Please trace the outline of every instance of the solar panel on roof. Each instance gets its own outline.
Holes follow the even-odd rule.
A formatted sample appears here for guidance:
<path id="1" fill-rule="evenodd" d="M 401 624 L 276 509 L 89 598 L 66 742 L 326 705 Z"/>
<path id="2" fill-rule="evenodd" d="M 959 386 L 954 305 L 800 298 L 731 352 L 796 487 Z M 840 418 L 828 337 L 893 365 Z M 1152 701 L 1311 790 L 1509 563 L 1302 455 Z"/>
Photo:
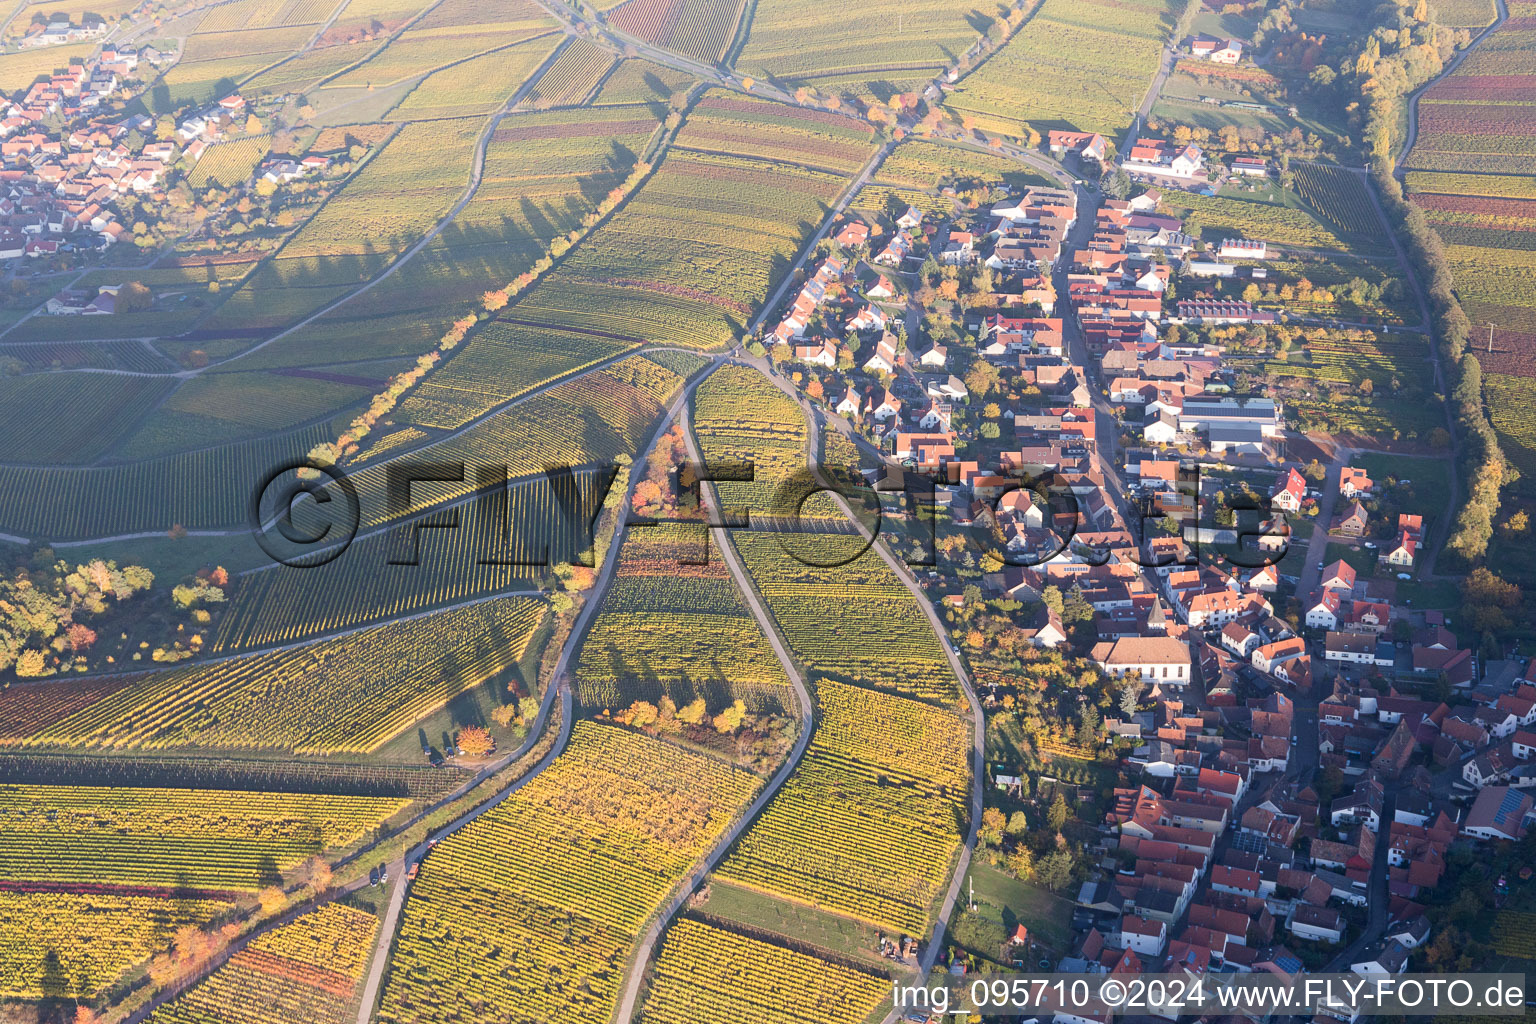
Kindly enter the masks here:
<path id="1" fill-rule="evenodd" d="M 1294 973 L 1302 967 L 1301 961 L 1296 956 L 1282 956 L 1275 961 L 1279 967 L 1287 973 Z"/>
<path id="2" fill-rule="evenodd" d="M 1523 802 L 1523 795 L 1518 791 L 1511 789 L 1504 794 L 1499 807 L 1494 816 L 1495 823 L 1502 825 L 1507 817 L 1519 809 Z"/>

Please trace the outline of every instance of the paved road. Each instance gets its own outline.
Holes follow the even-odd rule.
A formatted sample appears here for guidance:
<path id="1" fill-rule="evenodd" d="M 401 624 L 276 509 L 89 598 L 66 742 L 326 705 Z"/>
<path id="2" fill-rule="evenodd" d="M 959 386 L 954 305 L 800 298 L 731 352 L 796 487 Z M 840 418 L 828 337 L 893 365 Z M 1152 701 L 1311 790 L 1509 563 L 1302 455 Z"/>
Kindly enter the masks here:
<path id="1" fill-rule="evenodd" d="M 1306 557 L 1298 576 L 1296 594 L 1305 607 L 1308 597 L 1321 583 L 1320 562 L 1326 564 L 1326 552 L 1329 541 L 1329 529 L 1339 495 L 1338 486 L 1342 468 L 1355 453 L 1354 449 L 1339 447 L 1326 468 L 1325 480 L 1316 486 L 1322 490 L 1318 500 L 1318 514 L 1313 522 L 1313 531 L 1307 547 Z M 1294 538 L 1306 520 L 1298 518 L 1291 534 Z M 1309 480 L 1307 486 L 1314 486 Z"/>
<path id="2" fill-rule="evenodd" d="M 1403 166 L 1417 140 L 1418 128 L 1418 105 L 1423 94 L 1443 78 L 1456 70 L 1469 53 L 1487 38 L 1508 19 L 1508 11 L 1506 0 L 1495 0 L 1497 11 L 1496 20 L 1470 40 L 1468 45 L 1453 55 L 1440 73 L 1408 96 L 1408 132 L 1395 158 L 1393 173 L 1400 176 L 1403 172 Z"/>
<path id="3" fill-rule="evenodd" d="M 795 692 L 800 709 L 800 730 L 790 754 L 770 781 L 678 887 L 669 901 L 655 917 L 643 936 L 632 962 L 627 983 L 614 1018 L 620 1024 L 628 1024 L 634 1017 L 640 991 L 657 943 L 666 927 L 708 875 L 775 796 L 801 761 L 815 728 L 814 704 L 804 681 L 735 552 L 724 527 L 710 527 L 716 549 L 724 561 L 760 628 L 772 647 Z M 703 464 L 691 427 L 684 433 L 688 456 L 697 466 Z M 701 493 L 706 511 L 714 508 L 723 523 L 713 485 L 705 484 Z"/>
<path id="4" fill-rule="evenodd" d="M 973 737 L 973 767 L 969 831 L 961 850 L 949 888 L 940 907 L 932 933 L 919 958 L 918 975 L 925 978 L 936 963 L 967 873 L 976 842 L 983 806 L 985 731 L 985 719 L 972 682 L 930 600 L 906 566 L 875 539 L 862 520 L 835 491 L 829 491 L 860 534 L 907 588 L 937 636 L 969 706 Z M 814 453 L 820 452 L 820 434 L 825 418 L 822 408 L 805 400 L 791 383 L 781 377 L 762 360 L 743 358 L 743 362 L 761 370 L 787 395 L 796 401 L 808 415 L 810 424 L 808 464 L 823 484 L 829 484 L 822 476 Z M 843 425 L 839 417 L 833 422 Z"/>
<path id="5" fill-rule="evenodd" d="M 1175 48 L 1177 40 L 1164 44 L 1160 60 L 1159 70 L 1154 77 L 1132 122 L 1128 129 L 1120 151 L 1122 155 L 1129 153 L 1160 95 L 1161 90 L 1173 68 L 1177 53 Z"/>

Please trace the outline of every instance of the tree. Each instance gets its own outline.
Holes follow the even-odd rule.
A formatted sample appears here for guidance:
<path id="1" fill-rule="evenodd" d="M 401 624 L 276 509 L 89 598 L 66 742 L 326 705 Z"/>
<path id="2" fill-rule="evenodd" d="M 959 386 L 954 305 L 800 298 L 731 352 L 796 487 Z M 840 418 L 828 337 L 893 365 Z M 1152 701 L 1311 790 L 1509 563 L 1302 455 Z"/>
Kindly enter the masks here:
<path id="1" fill-rule="evenodd" d="M 317 894 L 327 892 L 332 885 L 333 875 L 332 869 L 328 862 L 318 855 L 313 855 L 305 864 L 303 875 L 305 881 Z"/>
<path id="2" fill-rule="evenodd" d="M 1046 823 L 1051 833 L 1060 832 L 1069 817 L 1069 809 L 1062 794 L 1058 792 L 1048 808 L 1046 816 Z"/>
<path id="3" fill-rule="evenodd" d="M 460 730 L 457 745 L 466 754 L 472 757 L 482 757 L 490 753 L 495 747 L 494 741 L 489 732 L 482 727 L 470 725 Z"/>
<path id="4" fill-rule="evenodd" d="M 257 898 L 263 916 L 270 916 L 277 913 L 285 906 L 287 901 L 284 892 L 278 886 L 268 886 L 259 893 Z"/>
<path id="5" fill-rule="evenodd" d="M 1006 827 L 1006 820 L 1001 810 L 994 808 L 986 808 L 983 813 L 981 824 L 978 831 L 978 843 L 983 847 L 992 847 L 1000 844 Z"/>
<path id="6" fill-rule="evenodd" d="M 1250 303 L 1254 303 L 1259 301 L 1262 294 L 1258 285 L 1250 282 L 1245 288 L 1242 294 L 1242 301 Z"/>
<path id="7" fill-rule="evenodd" d="M 138 281 L 131 281 L 124 284 L 119 288 L 116 298 L 116 311 L 121 312 L 137 312 L 149 309 L 153 302 L 153 295 L 150 289 Z"/>
<path id="8" fill-rule="evenodd" d="M 1123 715 L 1128 719 L 1136 714 L 1139 706 L 1139 699 L 1141 684 L 1139 680 L 1130 676 L 1126 676 L 1121 681 L 1118 688 L 1119 692 L 1118 704 Z"/>
<path id="9" fill-rule="evenodd" d="M 1059 616 L 1063 613 L 1064 607 L 1063 596 L 1058 586 L 1053 584 L 1046 587 L 1042 592 L 1041 598 L 1044 605 Z"/>
<path id="10" fill-rule="evenodd" d="M 1020 880 L 1027 880 L 1033 872 L 1034 866 L 1033 854 L 1028 847 L 1021 843 L 1005 856 L 1005 866 L 1007 871 L 1016 878 Z"/>
<path id="11" fill-rule="evenodd" d="M 714 717 L 712 724 L 717 731 L 723 734 L 733 733 L 741 726 L 746 714 L 746 707 L 743 701 L 738 699 L 730 706 Z"/>
<path id="12" fill-rule="evenodd" d="M 1070 882 L 1075 862 L 1070 852 L 1059 849 L 1047 855 L 1034 867 L 1034 880 L 1052 892 Z"/>
<path id="13" fill-rule="evenodd" d="M 1005 834 L 1010 837 L 1016 838 L 1027 834 L 1029 830 L 1028 818 L 1023 811 L 1014 811 L 1008 818 Z"/>
<path id="14" fill-rule="evenodd" d="M 677 720 L 688 725 L 697 726 L 701 724 L 707 716 L 707 706 L 705 701 L 700 697 L 677 711 L 676 716 Z"/>
<path id="15" fill-rule="evenodd" d="M 1113 173 L 1105 177 L 1101 186 L 1105 194 L 1115 199 L 1124 199 L 1129 196 L 1132 185 L 1130 177 L 1123 167 L 1117 167 Z"/>

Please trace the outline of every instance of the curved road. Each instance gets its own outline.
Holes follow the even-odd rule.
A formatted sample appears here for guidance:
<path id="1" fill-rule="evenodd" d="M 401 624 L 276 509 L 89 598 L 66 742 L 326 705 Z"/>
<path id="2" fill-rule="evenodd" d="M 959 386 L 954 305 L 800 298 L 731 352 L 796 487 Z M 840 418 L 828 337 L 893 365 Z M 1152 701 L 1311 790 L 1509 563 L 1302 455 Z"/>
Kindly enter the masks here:
<path id="1" fill-rule="evenodd" d="M 1497 16 L 1494 22 L 1485 28 L 1470 40 L 1467 46 L 1456 52 L 1443 68 L 1442 72 L 1411 93 L 1408 98 L 1408 131 L 1396 157 L 1393 170 L 1394 176 L 1403 173 L 1403 165 L 1417 140 L 1418 128 L 1418 105 L 1421 97 L 1429 89 L 1458 68 L 1466 56 L 1507 20 L 1508 12 L 1506 0 L 1495 0 Z"/>
<path id="2" fill-rule="evenodd" d="M 753 615 L 794 688 L 801 714 L 800 730 L 790 754 L 770 781 L 676 889 L 671 900 L 653 919 L 634 956 L 625 989 L 614 1018 L 620 1024 L 627 1024 L 633 1019 L 640 990 L 656 945 L 665 928 L 685 904 L 691 895 L 778 792 L 802 759 L 815 728 L 814 705 L 803 678 L 791 658 L 749 578 L 741 566 L 725 528 L 711 525 L 711 536 L 716 537 L 716 546 Z M 703 464 L 690 423 L 684 435 L 689 458 L 697 465 Z M 701 488 L 704 509 L 719 508 L 712 484 Z"/>
<path id="3" fill-rule="evenodd" d="M 972 682 L 931 602 L 907 567 L 874 538 L 868 528 L 838 493 L 831 491 L 835 499 L 870 546 L 908 589 L 938 638 L 969 706 L 973 736 L 973 775 L 969 831 L 959 855 L 949 888 L 940 907 L 932 933 L 919 958 L 918 977 L 926 978 L 936 962 L 966 875 L 976 842 L 983 808 L 985 731 L 985 718 Z M 772 371 L 763 360 L 742 358 L 735 360 L 761 371 L 805 411 L 810 421 L 808 463 L 824 485 L 815 455 L 819 450 L 824 414 L 820 408 L 806 401 L 791 384 Z M 894 1012 L 888 1020 L 895 1020 Z"/>

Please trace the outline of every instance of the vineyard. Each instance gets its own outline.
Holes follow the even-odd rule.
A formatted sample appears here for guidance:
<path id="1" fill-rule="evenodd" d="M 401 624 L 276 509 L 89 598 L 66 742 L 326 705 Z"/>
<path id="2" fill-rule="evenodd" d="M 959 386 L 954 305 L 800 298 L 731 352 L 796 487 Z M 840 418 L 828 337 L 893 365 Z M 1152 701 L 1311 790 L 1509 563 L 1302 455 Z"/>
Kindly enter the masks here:
<path id="1" fill-rule="evenodd" d="M 1506 910 L 1498 913 L 1492 931 L 1497 952 L 1502 955 L 1527 959 L 1536 959 L 1536 913 Z"/>
<path id="2" fill-rule="evenodd" d="M 195 188 L 201 188 L 213 183 L 226 188 L 245 182 L 250 178 L 256 166 L 270 150 L 271 140 L 270 136 L 253 136 L 219 144 L 207 148 L 188 177 L 188 183 Z"/>
<path id="3" fill-rule="evenodd" d="M 1016 187 L 1035 185 L 1056 186 L 1056 182 L 1028 169 L 1016 161 L 959 146 L 921 139 L 909 139 L 895 149 L 879 168 L 877 175 L 880 181 L 913 189 L 934 190 L 947 182 L 1007 183 Z"/>
<path id="4" fill-rule="evenodd" d="M 631 0 L 616 9 L 608 19 L 608 23 L 620 30 L 659 47 L 673 50 L 709 64 L 721 61 L 734 37 L 746 0 Z"/>
<path id="5" fill-rule="evenodd" d="M 251 491 L 274 466 L 301 456 L 326 437 L 324 428 L 317 427 L 282 435 L 125 466 L 74 468 L 0 466 L 0 531 L 58 540 L 144 531 L 163 532 L 178 523 L 189 529 L 244 523 Z M 231 487 L 206 487 L 209 480 L 230 481 Z"/>
<path id="6" fill-rule="evenodd" d="M 108 882 L 149 886 L 255 891 L 311 855 L 354 842 L 411 804 L 408 799 L 205 790 L 69 786 L 0 785 L 0 879 L 58 884 Z"/>
<path id="7" fill-rule="evenodd" d="M 622 708 L 639 699 L 655 703 L 664 692 L 680 707 L 702 697 L 713 714 L 737 698 L 756 708 L 766 697 L 776 705 L 788 680 L 703 526 L 665 522 L 657 527 L 631 527 L 621 548 L 615 576 L 583 644 L 576 672 L 578 698 L 588 707 Z M 684 564 L 707 559 L 707 565 Z"/>
<path id="8" fill-rule="evenodd" d="M 140 418 L 146 405 L 154 405 L 170 391 L 171 382 L 151 377 L 129 377 L 106 375 L 49 374 L 0 378 L 0 426 L 9 440 L 7 460 L 46 463 L 69 463 L 90 461 L 115 441 Z M 40 415 L 40 410 L 67 408 L 74 410 L 68 417 Z"/>
<path id="9" fill-rule="evenodd" d="M 579 104 L 588 97 L 617 59 L 608 51 L 585 39 L 578 38 L 567 47 L 534 85 L 523 101 L 524 106 L 535 109 L 542 109 Z"/>
<path id="10" fill-rule="evenodd" d="M 728 515 L 842 519 L 835 506 L 824 496 L 813 496 L 801 506 L 814 483 L 807 475 L 807 426 L 799 405 L 757 371 L 749 367 L 725 365 L 706 378 L 694 392 L 693 427 L 705 466 L 723 467 L 752 465 L 752 481 L 717 481 L 712 485 Z M 719 469 L 716 475 L 726 475 L 726 469 Z"/>
<path id="11" fill-rule="evenodd" d="M 752 1022 L 756 1024 L 820 1024 L 825 1021 L 858 1022 L 870 1016 L 888 994 L 890 982 L 883 977 L 689 918 L 679 919 L 670 926 L 662 942 L 642 1017 L 646 1024 L 692 1024 L 698 1020 Z"/>
<path id="12" fill-rule="evenodd" d="M 1163 0 L 1044 0 L 1032 18 L 1006 46 L 960 82 L 946 103 L 960 116 L 973 118 L 981 129 L 1024 138 L 1032 124 L 1043 134 L 1047 128 L 1066 127 L 1117 135 L 1128 123 L 1158 67 L 1163 40 L 1171 27 L 1176 6 Z"/>
<path id="13" fill-rule="evenodd" d="M 1325 220 L 1343 234 L 1369 237 L 1380 233 L 1384 228 L 1375 214 L 1375 204 L 1361 178 L 1351 172 L 1335 166 L 1298 162 L 1293 165 L 1297 192 L 1304 201 Z"/>
<path id="14" fill-rule="evenodd" d="M 759 783 L 755 776 L 704 755 L 618 729 L 577 721 L 566 750 L 521 790 L 430 852 L 410 893 L 378 1019 L 383 1024 L 404 1024 L 451 1014 L 462 1022 L 523 1021 L 608 1022 L 624 976 L 630 948 L 643 925 L 750 798 Z"/>
<path id="15" fill-rule="evenodd" d="M 328 88 L 375 87 L 403 81 L 486 52 L 550 32 L 558 24 L 532 0 L 513 0 L 491 7 L 474 0 L 448 0 L 432 7 L 427 15 L 414 23 L 370 60 L 325 83 Z M 368 16 L 354 2 L 343 14 L 343 20 L 352 15 Z M 400 13 L 405 17 L 421 9 L 423 4 L 412 2 Z"/>
<path id="16" fill-rule="evenodd" d="M 937 637 L 906 588 L 875 552 L 866 549 L 862 538 L 843 535 L 803 535 L 790 545 L 804 558 L 789 555 L 781 535 L 737 530 L 732 538 L 751 576 L 797 657 L 815 674 L 951 706 L 958 698 L 957 684 Z M 812 559 L 830 568 L 805 563 Z"/>
<path id="17" fill-rule="evenodd" d="M 1287 406 L 1301 429 L 1392 438 L 1422 438 L 1444 421 L 1436 399 L 1427 341 L 1417 333 L 1388 335 L 1351 329 L 1341 337 L 1329 337 L 1319 332 L 1305 339 L 1304 353 L 1292 352 L 1289 360 L 1267 362 L 1263 369 L 1269 378 L 1282 382 Z"/>
<path id="18" fill-rule="evenodd" d="M 624 207 L 577 246 L 562 263 L 510 309 L 509 318 L 607 334 L 636 341 L 718 348 L 739 333 L 842 187 L 842 179 L 835 175 L 742 158 L 673 151 Z"/>
<path id="19" fill-rule="evenodd" d="M 1297 207 L 1234 196 L 1206 196 L 1190 192 L 1181 192 L 1169 204 L 1176 215 L 1197 217 L 1203 232 L 1211 238 L 1234 237 L 1263 240 L 1273 245 L 1344 251 L 1357 251 L 1362 247 L 1358 241 L 1353 245 L 1345 242 L 1335 231 L 1305 210 Z M 1380 248 L 1380 241 L 1366 244 L 1366 248 Z"/>
<path id="20" fill-rule="evenodd" d="M 488 146 L 480 185 L 465 208 L 433 240 L 380 285 L 242 362 L 245 366 L 294 366 L 396 353 L 416 355 L 435 346 L 454 321 L 480 306 L 484 292 L 503 288 L 544 256 L 553 240 L 581 227 L 583 218 L 629 174 L 659 123 L 647 110 L 611 108 L 521 114 L 494 134 Z M 478 362 L 492 394 L 502 379 L 523 377 L 522 368 L 475 358 L 478 330 L 413 393 L 432 392 L 434 381 L 455 381 L 459 361 Z M 478 398 L 454 414 L 466 419 L 491 407 Z M 467 383 L 460 381 L 451 387 L 461 391 Z"/>
<path id="21" fill-rule="evenodd" d="M 848 174 L 858 169 L 871 155 L 872 129 L 850 118 L 825 112 L 787 108 L 782 104 L 746 97 L 727 96 L 715 93 L 695 105 L 675 144 L 680 147 L 764 159 L 785 160 Z"/>
<path id="22" fill-rule="evenodd" d="M 322 754 L 370 752 L 465 691 L 503 673 L 521 658 L 545 611 L 542 601 L 520 598 L 486 602 L 416 621 L 388 625 L 306 647 L 154 674 L 115 686 L 71 715 L 68 699 L 38 709 L 33 694 L 46 698 L 49 688 L 96 690 L 103 684 L 45 684 L 0 692 L 0 719 L 9 719 L 14 709 L 33 723 L 23 745 L 152 750 L 188 747 Z"/>
<path id="23" fill-rule="evenodd" d="M 229 909 L 230 903 L 204 899 L 168 898 L 163 896 L 102 893 L 81 894 L 57 892 L 18 893 L 0 890 L 0 999 L 38 999 L 44 995 L 50 955 L 57 956 L 57 968 L 87 1000 L 116 981 L 130 968 L 144 961 L 165 946 L 176 929 L 185 925 L 199 925 Z"/>
<path id="24" fill-rule="evenodd" d="M 271 1024 L 345 1024 L 380 924 L 372 914 L 331 902 L 288 924 L 262 934 L 191 990 L 151 1014 L 148 1024 L 238 1024 L 250 1020 L 250 1010 L 260 1007 L 262 1020 Z"/>
<path id="25" fill-rule="evenodd" d="M 912 934 L 923 933 L 933 905 L 947 880 L 951 860 L 960 847 L 970 773 L 968 725 L 956 714 L 917 702 L 822 679 L 818 684 L 819 721 L 809 748 L 792 775 L 719 870 L 724 878 L 754 889 Z M 846 619 L 838 625 L 846 628 L 864 623 Z M 796 644 L 796 653 L 803 658 L 810 652 Z"/>
<path id="26" fill-rule="evenodd" d="M 1505 454 L 1523 474 L 1536 472 L 1536 416 L 1532 415 L 1533 403 L 1536 399 L 1536 376 L 1513 376 L 1497 373 L 1485 373 L 1484 382 L 1492 423 L 1505 443 L 1504 448 Z"/>
<path id="27" fill-rule="evenodd" d="M 968 20 L 974 5 L 948 0 L 876 0 L 861 6 L 859 19 L 846 18 L 846 11 L 810 0 L 789 0 L 756 6 L 747 40 L 735 64 L 738 72 L 800 84 L 805 82 L 830 90 L 865 94 L 894 78 L 931 78 L 974 43 L 979 32 Z"/>
<path id="28" fill-rule="evenodd" d="M 488 113 L 502 106 L 554 50 L 555 42 L 546 37 L 541 37 L 474 58 L 430 74 L 419 83 L 392 112 L 393 116 L 404 118 L 448 118 Z"/>

